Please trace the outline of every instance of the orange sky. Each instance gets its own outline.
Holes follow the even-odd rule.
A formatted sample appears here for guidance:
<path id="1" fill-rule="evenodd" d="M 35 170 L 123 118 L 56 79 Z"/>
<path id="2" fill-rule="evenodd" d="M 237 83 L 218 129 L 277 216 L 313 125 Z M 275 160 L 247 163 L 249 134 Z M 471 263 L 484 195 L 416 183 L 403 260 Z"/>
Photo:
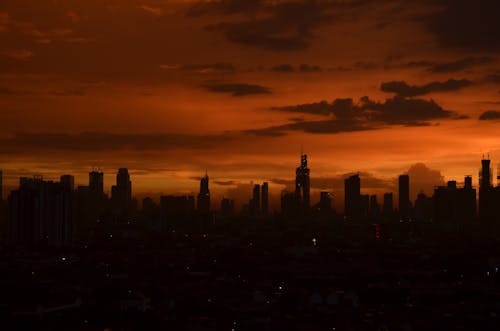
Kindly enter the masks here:
<path id="1" fill-rule="evenodd" d="M 419 162 L 426 165 L 414 167 L 413 195 L 451 178 L 461 181 L 464 175 L 473 175 L 475 184 L 482 153 L 489 153 L 495 166 L 500 162 L 500 63 L 500 9 L 496 1 L 430 0 L 415 2 L 389 0 L 369 1 L 275 1 L 231 0 L 206 2 L 154 0 L 75 0 L 69 1 L 7 0 L 0 3 L 0 162 L 7 187 L 15 186 L 18 177 L 40 173 L 51 179 L 65 173 L 75 174 L 78 184 L 85 184 L 88 171 L 96 165 L 106 172 L 106 187 L 112 185 L 117 167 L 129 167 L 136 193 L 184 193 L 197 191 L 197 178 L 208 170 L 214 197 L 231 196 L 241 200 L 250 195 L 250 182 L 270 181 L 275 197 L 293 178 L 301 147 L 308 153 L 314 189 L 334 192 L 338 209 L 342 204 L 342 178 L 353 171 L 362 173 L 362 192 L 379 194 L 394 189 L 394 178 Z"/>

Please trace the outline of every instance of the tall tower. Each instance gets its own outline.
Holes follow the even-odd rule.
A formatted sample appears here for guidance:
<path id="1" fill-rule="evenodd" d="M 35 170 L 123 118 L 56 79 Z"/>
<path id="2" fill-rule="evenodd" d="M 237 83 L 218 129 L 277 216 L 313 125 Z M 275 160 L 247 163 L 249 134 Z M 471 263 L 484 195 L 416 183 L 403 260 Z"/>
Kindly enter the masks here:
<path id="1" fill-rule="evenodd" d="M 4 201 L 3 200 L 3 173 L 1 169 L 0 171 L 0 202 Z"/>
<path id="2" fill-rule="evenodd" d="M 495 194 L 492 183 L 492 173 L 490 165 L 490 160 L 482 158 L 481 163 L 482 167 L 479 173 L 479 217 L 482 223 L 492 223 L 495 218 L 496 214 L 496 207 L 497 203 L 495 198 Z"/>
<path id="3" fill-rule="evenodd" d="M 127 168 L 119 168 L 116 178 L 116 185 L 112 187 L 112 198 L 117 206 L 122 212 L 126 212 L 131 208 L 132 198 L 132 186 L 129 174 Z"/>
<path id="4" fill-rule="evenodd" d="M 351 176 L 345 180 L 344 192 L 345 194 L 344 212 L 347 220 L 359 219 L 361 214 L 361 203 L 360 182 L 360 178 L 357 174 Z"/>
<path id="5" fill-rule="evenodd" d="M 262 213 L 265 217 L 268 214 L 269 210 L 269 197 L 268 182 L 263 182 L 262 186 L 261 187 L 261 205 Z"/>
<path id="6" fill-rule="evenodd" d="M 296 185 L 295 194 L 303 209 L 308 210 L 310 206 L 310 170 L 307 166 L 307 154 L 301 154 L 301 162 L 300 166 L 296 168 Z"/>
<path id="7" fill-rule="evenodd" d="M 399 193 L 399 210 L 400 218 L 403 219 L 409 219 L 410 215 L 410 201 L 409 190 L 410 186 L 409 181 L 409 175 L 400 175 L 398 180 L 399 186 L 398 184 L 399 188 L 398 195 Z"/>
<path id="8" fill-rule="evenodd" d="M 253 211 L 255 214 L 259 214 L 261 209 L 259 208 L 261 207 L 260 204 L 261 200 L 260 199 L 260 186 L 259 184 L 255 184 L 253 190 Z"/>
<path id="9" fill-rule="evenodd" d="M 104 194 L 104 185 L 103 172 L 94 170 L 93 171 L 89 173 L 89 191 L 96 195 L 97 196 L 103 196 Z"/>
<path id="10" fill-rule="evenodd" d="M 206 175 L 200 180 L 200 189 L 199 193 L 197 197 L 197 204 L 198 210 L 200 213 L 207 214 L 210 212 L 210 198 L 209 183 L 209 179 L 208 174 L 204 174 Z"/>

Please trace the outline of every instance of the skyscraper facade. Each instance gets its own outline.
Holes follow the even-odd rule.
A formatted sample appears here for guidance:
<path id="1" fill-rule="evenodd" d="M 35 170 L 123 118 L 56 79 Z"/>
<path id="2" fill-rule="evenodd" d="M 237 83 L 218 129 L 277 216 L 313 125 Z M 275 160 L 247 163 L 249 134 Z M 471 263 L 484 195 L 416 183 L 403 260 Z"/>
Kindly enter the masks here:
<path id="1" fill-rule="evenodd" d="M 344 207 L 344 211 L 346 220 L 358 220 L 360 217 L 361 202 L 360 183 L 360 178 L 357 174 L 351 176 L 345 180 L 344 185 L 345 200 Z"/>
<path id="2" fill-rule="evenodd" d="M 208 174 L 204 174 L 206 175 L 200 180 L 200 188 L 199 193 L 197 197 L 197 206 L 198 212 L 202 213 L 203 214 L 208 214 L 210 211 L 210 200 L 209 179 Z"/>
<path id="3" fill-rule="evenodd" d="M 310 204 L 310 170 L 307 165 L 307 155 L 302 153 L 301 158 L 301 162 L 300 166 L 296 168 L 296 177 L 295 194 L 298 202 L 303 211 L 309 210 Z"/>
<path id="4" fill-rule="evenodd" d="M 261 187 L 261 209 L 262 213 L 264 216 L 268 215 L 269 211 L 269 193 L 268 182 L 264 182 Z"/>
<path id="5" fill-rule="evenodd" d="M 116 178 L 116 185 L 112 187 L 112 199 L 115 205 L 119 212 L 124 213 L 128 213 L 132 206 L 132 186 L 129 174 L 127 168 L 119 168 Z M 99 188 L 99 186 L 96 187 Z"/>
<path id="6" fill-rule="evenodd" d="M 410 194 L 409 192 L 410 188 L 409 175 L 400 175 L 398 181 L 398 194 L 399 202 L 398 200 L 399 210 L 399 214 L 401 219 L 406 220 L 410 218 L 410 205 L 411 207 L 410 198 Z"/>

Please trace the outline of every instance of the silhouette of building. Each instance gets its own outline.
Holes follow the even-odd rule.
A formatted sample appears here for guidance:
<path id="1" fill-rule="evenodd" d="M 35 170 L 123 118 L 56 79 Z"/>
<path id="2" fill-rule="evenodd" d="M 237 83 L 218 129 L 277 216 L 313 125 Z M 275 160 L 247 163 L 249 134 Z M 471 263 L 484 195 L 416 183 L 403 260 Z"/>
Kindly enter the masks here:
<path id="1" fill-rule="evenodd" d="M 229 199 L 227 198 L 223 198 L 221 201 L 221 217 L 229 217 L 234 215 L 234 200 Z"/>
<path id="2" fill-rule="evenodd" d="M 95 170 L 89 173 L 89 191 L 96 195 L 97 196 L 104 196 L 104 175 L 102 171 L 97 171 Z"/>
<path id="3" fill-rule="evenodd" d="M 160 215 L 162 227 L 163 230 L 177 229 L 180 230 L 191 230 L 193 225 L 193 220 L 195 208 L 194 196 L 179 196 L 169 195 L 160 197 Z"/>
<path id="4" fill-rule="evenodd" d="M 203 214 L 207 214 L 210 213 L 210 200 L 209 179 L 208 174 L 204 174 L 206 175 L 200 180 L 200 188 L 199 193 L 197 197 L 197 204 L 198 212 Z"/>
<path id="5" fill-rule="evenodd" d="M 267 216 L 269 212 L 269 193 L 268 182 L 263 182 L 263 183 L 261 186 L 261 206 L 262 214 L 265 216 Z"/>
<path id="6" fill-rule="evenodd" d="M 358 174 L 351 176 L 345 180 L 344 185 L 345 199 L 344 208 L 345 218 L 348 220 L 358 220 L 361 215 L 361 205 L 360 182 L 360 178 Z"/>
<path id="7" fill-rule="evenodd" d="M 414 205 L 415 215 L 415 220 L 418 222 L 429 222 L 432 220 L 434 211 L 433 209 L 434 203 L 433 204 L 434 199 L 428 196 L 421 191 L 418 195 Z"/>
<path id="8" fill-rule="evenodd" d="M 116 178 L 116 185 L 112 186 L 112 200 L 114 205 L 118 212 L 123 214 L 127 214 L 131 211 L 132 207 L 132 185 L 129 174 L 127 168 L 119 168 Z"/>
<path id="9" fill-rule="evenodd" d="M 411 205 L 409 193 L 410 190 L 409 175 L 400 175 L 398 180 L 398 184 L 399 212 L 400 219 L 404 220 L 408 220 L 410 217 L 410 213 Z"/>
<path id="10" fill-rule="evenodd" d="M 9 210 L 8 219 L 8 243 L 12 245 L 18 245 L 30 248 L 34 248 L 42 246 L 51 246 L 56 247 L 69 246 L 73 238 L 73 229 L 75 216 L 74 211 L 74 194 L 69 189 L 68 185 L 60 182 L 46 181 L 40 176 L 36 176 L 33 178 L 21 178 L 19 189 L 11 192 L 8 199 Z"/>
<path id="11" fill-rule="evenodd" d="M 291 192 L 283 191 L 281 194 L 281 210 L 282 214 L 285 219 L 296 219 L 298 215 L 299 211 L 299 201 L 297 200 L 297 196 L 295 192 Z"/>
<path id="12" fill-rule="evenodd" d="M 383 207 L 382 212 L 385 217 L 391 217 L 393 214 L 393 193 L 385 193 L 383 197 Z"/>
<path id="13" fill-rule="evenodd" d="M 60 182 L 63 187 L 67 190 L 70 191 L 74 191 L 74 176 L 70 175 L 66 174 L 68 175 L 62 175 L 60 178 Z"/>
<path id="14" fill-rule="evenodd" d="M 369 209 L 370 207 L 369 216 L 372 220 L 378 220 L 378 217 L 379 219 L 381 213 L 380 206 L 377 200 L 377 196 L 375 195 L 371 195 L 370 198 L 370 204 Z"/>
<path id="15" fill-rule="evenodd" d="M 249 206 L 251 216 L 256 216 L 260 215 L 260 201 L 261 203 L 260 194 L 260 186 L 259 184 L 255 184 L 253 188 L 253 191 L 252 198 L 249 202 Z"/>
<path id="16" fill-rule="evenodd" d="M 494 188 L 492 182 L 492 173 L 489 159 L 482 159 L 481 162 L 482 166 L 479 175 L 479 216 L 481 223 L 493 225 L 498 216 L 496 212 L 499 201 L 499 190 Z"/>
<path id="17" fill-rule="evenodd" d="M 472 187 L 472 182 L 470 177 L 466 177 L 465 179 L 463 188 L 458 188 L 456 181 L 448 181 L 447 186 L 441 186 L 436 188 L 434 192 L 434 214 L 433 219 L 435 223 L 448 226 L 459 226 L 473 221 L 476 211 L 476 191 Z"/>
<path id="18" fill-rule="evenodd" d="M 310 170 L 307 164 L 307 154 L 301 154 L 301 162 L 300 166 L 296 168 L 296 180 L 295 191 L 296 199 L 300 206 L 303 212 L 308 212 L 310 205 Z"/>

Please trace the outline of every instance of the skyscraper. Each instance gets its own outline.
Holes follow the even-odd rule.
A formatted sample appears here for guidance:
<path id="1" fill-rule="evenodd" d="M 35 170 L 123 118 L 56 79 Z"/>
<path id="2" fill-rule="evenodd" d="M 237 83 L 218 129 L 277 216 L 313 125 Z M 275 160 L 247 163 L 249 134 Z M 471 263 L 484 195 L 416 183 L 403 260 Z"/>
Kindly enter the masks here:
<path id="1" fill-rule="evenodd" d="M 393 193 L 384 193 L 383 204 L 383 212 L 384 216 L 391 216 L 393 213 Z"/>
<path id="2" fill-rule="evenodd" d="M 89 175 L 89 191 L 97 196 L 103 196 L 104 194 L 104 185 L 103 172 L 94 170 L 94 171 L 90 172 Z"/>
<path id="3" fill-rule="evenodd" d="M 481 169 L 479 173 L 479 217 L 481 221 L 480 222 L 494 224 L 497 217 L 497 212 L 496 214 L 497 205 L 496 196 L 499 195 L 499 191 L 494 188 L 492 184 L 492 173 L 489 159 L 482 159 L 481 163 L 482 165 Z"/>
<path id="4" fill-rule="evenodd" d="M 264 182 L 261 187 L 261 207 L 262 213 L 264 216 L 268 215 L 269 209 L 269 195 L 268 182 Z"/>
<path id="5" fill-rule="evenodd" d="M 61 184 L 66 190 L 71 192 L 74 191 L 74 176 L 70 175 L 62 175 L 60 178 L 60 182 Z"/>
<path id="6" fill-rule="evenodd" d="M 307 154 L 301 154 L 301 162 L 300 166 L 296 168 L 296 184 L 295 193 L 297 200 L 300 204 L 301 208 L 305 211 L 309 210 L 310 204 L 310 171 L 307 165 Z"/>
<path id="7" fill-rule="evenodd" d="M 260 186 L 259 184 L 255 184 L 253 190 L 252 201 L 253 205 L 252 208 L 253 208 L 252 212 L 255 214 L 259 214 L 260 212 L 260 201 L 261 203 L 260 196 Z"/>
<path id="8" fill-rule="evenodd" d="M 210 200 L 209 179 L 208 174 L 204 174 L 206 175 L 200 180 L 200 188 L 199 193 L 197 197 L 197 204 L 198 212 L 202 213 L 203 214 L 208 214 L 210 211 Z"/>
<path id="9" fill-rule="evenodd" d="M 132 205 L 132 186 L 129 174 L 127 168 L 119 168 L 116 178 L 116 185 L 112 187 L 112 199 L 114 203 L 116 208 L 123 213 L 127 213 L 131 209 Z"/>
<path id="10" fill-rule="evenodd" d="M 410 186 L 409 181 L 409 175 L 400 175 L 398 182 L 399 207 L 399 211 L 400 219 L 407 220 L 410 216 L 410 205 L 411 205 L 410 201 L 409 190 Z"/>
<path id="11" fill-rule="evenodd" d="M 345 180 L 345 185 L 344 189 L 345 197 L 344 212 L 347 220 L 358 220 L 360 217 L 361 210 L 360 212 L 361 205 L 360 207 L 361 200 L 360 187 L 360 178 L 357 174 L 351 176 Z"/>

